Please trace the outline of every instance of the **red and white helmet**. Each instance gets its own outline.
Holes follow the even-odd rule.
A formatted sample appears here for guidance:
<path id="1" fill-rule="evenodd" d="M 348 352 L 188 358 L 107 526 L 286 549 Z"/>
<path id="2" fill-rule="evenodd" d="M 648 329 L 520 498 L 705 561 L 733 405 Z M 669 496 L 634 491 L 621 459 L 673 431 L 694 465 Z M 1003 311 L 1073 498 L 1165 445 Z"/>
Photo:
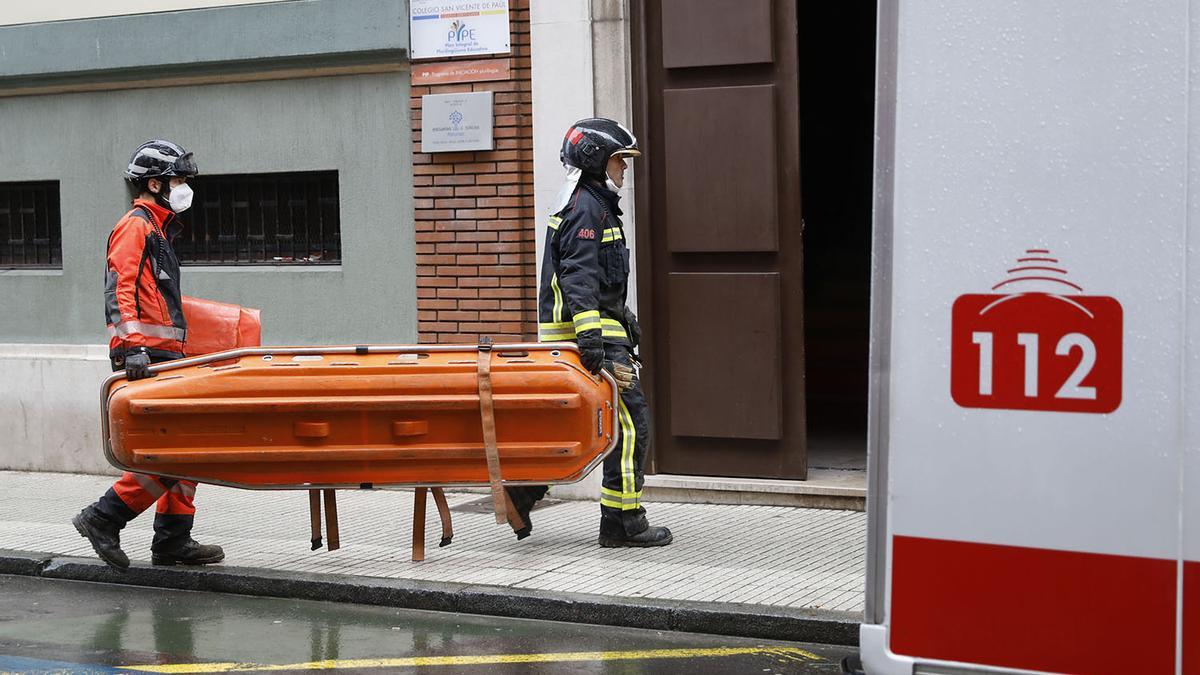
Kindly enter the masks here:
<path id="1" fill-rule="evenodd" d="M 604 174 L 609 160 L 612 156 L 640 156 L 641 152 L 637 145 L 637 140 L 630 131 L 615 121 L 607 118 L 591 118 L 578 121 L 572 125 L 565 136 L 559 157 L 565 166 L 577 168 L 587 174 Z"/>

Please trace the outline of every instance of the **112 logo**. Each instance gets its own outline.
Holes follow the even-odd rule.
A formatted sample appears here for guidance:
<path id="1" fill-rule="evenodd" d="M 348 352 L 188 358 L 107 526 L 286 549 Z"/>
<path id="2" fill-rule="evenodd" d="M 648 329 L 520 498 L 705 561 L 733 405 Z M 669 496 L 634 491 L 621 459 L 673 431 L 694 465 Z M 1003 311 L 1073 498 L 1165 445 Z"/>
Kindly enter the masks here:
<path id="1" fill-rule="evenodd" d="M 1083 288 L 1067 279 L 1067 272 L 1047 249 L 1028 249 L 1009 272 L 1008 278 L 992 287 L 993 294 L 965 294 L 956 299 L 952 309 L 951 392 L 953 400 L 962 407 L 1093 413 L 1110 413 L 1119 407 L 1122 396 L 1123 307 L 1113 297 L 1084 295 Z"/>

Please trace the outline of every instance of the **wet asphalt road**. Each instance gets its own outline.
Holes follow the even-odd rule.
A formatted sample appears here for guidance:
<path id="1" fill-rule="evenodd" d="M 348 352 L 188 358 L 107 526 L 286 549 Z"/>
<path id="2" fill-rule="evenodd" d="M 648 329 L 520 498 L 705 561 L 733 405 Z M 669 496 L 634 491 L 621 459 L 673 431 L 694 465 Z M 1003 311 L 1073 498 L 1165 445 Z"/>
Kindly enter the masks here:
<path id="1" fill-rule="evenodd" d="M 837 673 L 841 658 L 853 652 L 850 648 L 796 643 L 768 642 L 729 637 L 406 610 L 392 608 L 179 591 L 0 575 L 0 673 L 225 672 L 305 672 L 315 670 L 370 673 L 407 672 L 447 675 L 469 673 L 600 673 L 618 675 L 649 673 L 758 673 Z"/>

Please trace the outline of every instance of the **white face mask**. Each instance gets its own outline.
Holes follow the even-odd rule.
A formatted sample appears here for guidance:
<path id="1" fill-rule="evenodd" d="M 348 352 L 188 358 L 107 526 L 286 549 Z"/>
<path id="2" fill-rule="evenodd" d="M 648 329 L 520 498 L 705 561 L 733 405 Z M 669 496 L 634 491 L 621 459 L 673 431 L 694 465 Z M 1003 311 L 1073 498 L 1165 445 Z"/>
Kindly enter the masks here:
<path id="1" fill-rule="evenodd" d="M 184 183 L 176 187 L 172 188 L 168 198 L 168 202 L 172 210 L 177 214 L 182 213 L 191 207 L 194 192 L 188 184 Z"/>
<path id="2" fill-rule="evenodd" d="M 619 192 L 621 188 L 617 186 L 610 176 L 609 178 L 606 178 L 606 187 L 611 191 L 615 193 Z"/>

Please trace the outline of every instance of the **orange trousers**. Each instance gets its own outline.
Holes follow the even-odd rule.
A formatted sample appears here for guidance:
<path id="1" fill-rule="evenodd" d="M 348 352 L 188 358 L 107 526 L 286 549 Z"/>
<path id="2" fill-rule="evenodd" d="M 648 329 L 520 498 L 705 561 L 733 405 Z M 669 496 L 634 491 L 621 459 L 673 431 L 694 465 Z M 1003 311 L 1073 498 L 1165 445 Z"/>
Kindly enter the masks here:
<path id="1" fill-rule="evenodd" d="M 194 515 L 195 511 L 194 502 L 196 483 L 191 481 L 171 479 L 127 472 L 112 487 L 113 491 L 134 514 L 139 514 L 148 509 L 151 504 L 157 503 L 156 513 L 171 515 Z"/>

